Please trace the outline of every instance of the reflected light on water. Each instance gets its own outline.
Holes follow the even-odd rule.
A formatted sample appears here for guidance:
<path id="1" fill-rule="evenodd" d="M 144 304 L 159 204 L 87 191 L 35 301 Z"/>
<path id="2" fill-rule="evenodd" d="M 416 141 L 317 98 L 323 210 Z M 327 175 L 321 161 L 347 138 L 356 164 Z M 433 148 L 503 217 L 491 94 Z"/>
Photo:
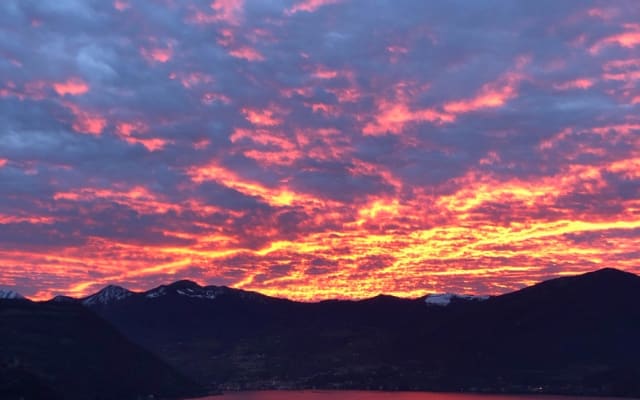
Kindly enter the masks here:
<path id="1" fill-rule="evenodd" d="M 394 400 L 532 400 L 536 399 L 551 400 L 586 400 L 595 399 L 604 400 L 609 398 L 580 397 L 539 395 L 512 395 L 490 394 L 469 394 L 447 393 L 401 392 L 359 391 L 259 391 L 257 392 L 234 392 L 226 393 L 222 396 L 214 396 L 203 398 L 197 400 L 383 400 L 387 399 Z"/>

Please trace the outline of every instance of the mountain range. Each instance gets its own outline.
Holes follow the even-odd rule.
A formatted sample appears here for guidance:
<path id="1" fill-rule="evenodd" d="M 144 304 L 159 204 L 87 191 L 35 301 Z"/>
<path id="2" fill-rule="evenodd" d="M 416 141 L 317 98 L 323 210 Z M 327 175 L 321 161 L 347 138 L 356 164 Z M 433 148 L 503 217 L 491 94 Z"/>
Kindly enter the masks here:
<path id="1" fill-rule="evenodd" d="M 194 396 L 206 393 L 202 387 L 169 366 L 147 350 L 130 342 L 110 324 L 82 305 L 71 303 L 35 303 L 17 297 L 9 300 L 0 300 L 0 398 L 4 400 L 18 399 L 29 400 L 40 399 L 44 400 L 131 399 L 152 395 L 166 397 Z"/>
<path id="2" fill-rule="evenodd" d="M 101 370 L 104 384 L 111 379 L 123 383 L 118 399 L 148 393 L 173 397 L 205 390 L 288 389 L 314 388 L 546 393 L 640 397 L 640 289 L 640 276 L 613 269 L 604 269 L 587 274 L 550 280 L 512 293 L 491 297 L 480 297 L 445 294 L 406 299 L 383 295 L 360 301 L 333 300 L 314 303 L 301 303 L 226 287 L 202 286 L 190 281 L 180 281 L 140 293 L 112 285 L 86 298 L 57 297 L 41 304 L 18 299 L 0 301 L 0 361 L 19 353 L 20 370 L 37 371 L 29 376 L 54 392 L 64 382 L 64 388 L 75 388 L 73 367 L 81 369 L 88 361 L 78 346 L 103 348 L 108 341 L 111 351 L 92 356 L 95 371 Z M 146 380 L 133 381 L 131 376 L 116 367 L 136 363 L 143 376 L 167 376 L 149 380 L 163 387 L 142 387 Z M 51 364 L 63 358 L 70 369 L 51 381 Z M 31 337 L 42 331 L 56 333 L 45 340 Z M 66 343 L 64 354 L 77 355 L 66 359 L 57 343 Z M 74 318 L 50 317 L 56 313 L 69 314 Z M 91 371 L 85 368 L 83 380 L 91 379 Z M 30 342 L 20 343 L 21 337 L 29 337 Z"/>

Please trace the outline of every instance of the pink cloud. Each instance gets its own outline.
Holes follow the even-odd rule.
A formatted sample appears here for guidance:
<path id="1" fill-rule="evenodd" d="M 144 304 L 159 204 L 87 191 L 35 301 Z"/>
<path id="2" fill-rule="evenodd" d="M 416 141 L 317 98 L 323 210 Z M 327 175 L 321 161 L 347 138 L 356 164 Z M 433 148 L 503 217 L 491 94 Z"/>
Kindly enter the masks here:
<path id="1" fill-rule="evenodd" d="M 598 18 L 605 20 L 611 20 L 619 15 L 619 10 L 610 8 L 592 8 L 587 10 L 587 15 L 591 17 Z"/>
<path id="2" fill-rule="evenodd" d="M 242 112 L 245 114 L 245 118 L 250 122 L 255 125 L 262 126 L 275 126 L 281 124 L 282 120 L 278 118 L 274 115 L 276 113 L 272 110 L 266 109 L 262 110 L 247 108 L 243 108 Z"/>
<path id="3" fill-rule="evenodd" d="M 625 27 L 627 30 L 621 33 L 606 37 L 598 41 L 590 48 L 590 52 L 593 54 L 600 52 L 605 47 L 615 45 L 626 48 L 633 48 L 640 45 L 640 24 L 626 24 Z"/>
<path id="4" fill-rule="evenodd" d="M 516 69 L 506 73 L 496 81 L 485 84 L 475 96 L 471 98 L 448 102 L 444 104 L 443 109 L 447 112 L 456 114 L 472 112 L 484 109 L 498 108 L 504 106 L 506 102 L 518 96 L 518 84 L 525 77 L 519 72 L 529 61 L 528 57 L 522 57 L 517 60 Z"/>
<path id="5" fill-rule="evenodd" d="M 76 132 L 96 135 L 100 135 L 106 126 L 107 124 L 106 119 L 97 113 L 81 109 L 80 107 L 72 103 L 65 103 L 65 105 L 72 113 L 74 117 L 74 121 L 72 127 Z"/>
<path id="6" fill-rule="evenodd" d="M 211 4 L 211 8 L 216 12 L 217 21 L 222 21 L 232 25 L 240 25 L 243 13 L 244 4 L 244 0 L 216 0 Z"/>
<path id="7" fill-rule="evenodd" d="M 375 136 L 390 133 L 397 134 L 401 134 L 406 124 L 419 122 L 448 123 L 455 121 L 455 116 L 447 113 L 443 113 L 431 108 L 427 108 L 414 110 L 410 109 L 408 105 L 392 100 L 380 100 L 378 103 L 378 111 L 375 120 L 365 125 L 362 131 L 364 135 L 371 135 Z"/>
<path id="8" fill-rule="evenodd" d="M 117 10 L 122 12 L 123 11 L 131 7 L 131 6 L 127 1 L 121 0 L 115 0 L 113 4 L 114 8 Z"/>
<path id="9" fill-rule="evenodd" d="M 265 57 L 261 53 L 255 49 L 248 47 L 242 47 L 230 50 L 229 53 L 231 56 L 253 62 L 258 61 L 264 61 Z"/>
<path id="10" fill-rule="evenodd" d="M 473 98 L 449 102 L 444 105 L 444 110 L 451 113 L 465 113 L 487 108 L 495 108 L 503 106 L 507 101 L 517 95 L 516 89 L 513 85 L 507 84 L 503 86 L 488 84 L 483 87 L 478 95 Z"/>
<path id="11" fill-rule="evenodd" d="M 141 121 L 133 121 L 131 122 L 122 122 L 118 123 L 116 127 L 116 131 L 119 135 L 126 136 L 130 136 L 134 132 L 138 132 L 143 133 L 147 132 L 149 128 L 147 124 Z"/>
<path id="12" fill-rule="evenodd" d="M 173 56 L 173 46 L 170 42 L 166 47 L 158 47 L 144 48 L 140 49 L 140 52 L 144 58 L 148 61 L 152 63 L 165 63 L 169 61 Z"/>
<path id="13" fill-rule="evenodd" d="M 216 102 L 220 102 L 225 104 L 229 104 L 231 103 L 231 99 L 227 96 L 223 94 L 219 93 L 208 92 L 203 94 L 201 98 L 201 102 L 208 105 L 212 104 Z"/>
<path id="14" fill-rule="evenodd" d="M 603 79 L 608 80 L 630 82 L 637 80 L 640 80 L 640 57 L 635 59 L 615 60 L 605 63 L 603 67 L 605 71 L 603 75 Z"/>
<path id="15" fill-rule="evenodd" d="M 46 96 L 49 85 L 46 81 L 39 80 L 24 83 L 21 87 L 13 82 L 11 81 L 6 82 L 4 88 L 0 88 L 0 97 L 15 97 L 21 100 L 29 99 L 30 100 L 43 100 Z"/>
<path id="16" fill-rule="evenodd" d="M 331 79 L 335 78 L 339 75 L 339 71 L 325 68 L 326 67 L 318 66 L 312 74 L 313 77 L 320 79 Z"/>
<path id="17" fill-rule="evenodd" d="M 130 144 L 141 144 L 150 151 L 155 151 L 163 149 L 169 141 L 159 138 L 141 138 L 136 136 L 135 134 L 146 134 L 149 130 L 149 126 L 145 123 L 141 121 L 132 121 L 128 122 L 119 122 L 116 127 L 116 132 L 120 138 Z"/>
<path id="18" fill-rule="evenodd" d="M 554 84 L 553 87 L 558 90 L 582 89 L 587 89 L 593 86 L 595 82 L 591 79 L 587 78 L 579 78 L 577 79 Z"/>
<path id="19" fill-rule="evenodd" d="M 68 94 L 74 96 L 80 95 L 85 93 L 89 91 L 89 85 L 80 78 L 71 78 L 66 81 L 62 82 L 57 82 L 52 85 L 54 89 L 58 95 L 63 96 Z"/>
<path id="20" fill-rule="evenodd" d="M 202 150 L 207 148 L 211 143 L 212 142 L 208 139 L 201 139 L 194 142 L 193 143 L 193 148 L 197 150 Z"/>
<path id="21" fill-rule="evenodd" d="M 189 89 L 193 88 L 197 86 L 214 82 L 213 76 L 205 73 L 199 72 L 191 72 L 187 73 L 183 72 L 174 72 L 169 75 L 170 79 L 178 79 L 184 88 Z"/>
<path id="22" fill-rule="evenodd" d="M 187 22 L 198 25 L 205 25 L 219 23 L 226 25 L 235 26 L 241 25 L 244 17 L 244 0 L 215 0 L 210 4 L 210 8 L 214 11 L 208 12 L 203 10 L 197 9 L 190 14 L 187 18 Z"/>
<path id="23" fill-rule="evenodd" d="M 290 15 L 295 14 L 299 12 L 307 12 L 311 13 L 324 6 L 335 4 L 339 3 L 342 0 L 304 0 L 295 4 L 289 9 L 285 11 L 285 14 Z"/>
<path id="24" fill-rule="evenodd" d="M 397 45 L 393 45 L 395 46 L 389 46 L 385 49 L 389 55 L 390 62 L 395 63 L 397 63 L 401 58 L 403 56 L 409 53 L 409 49 L 405 47 Z"/>

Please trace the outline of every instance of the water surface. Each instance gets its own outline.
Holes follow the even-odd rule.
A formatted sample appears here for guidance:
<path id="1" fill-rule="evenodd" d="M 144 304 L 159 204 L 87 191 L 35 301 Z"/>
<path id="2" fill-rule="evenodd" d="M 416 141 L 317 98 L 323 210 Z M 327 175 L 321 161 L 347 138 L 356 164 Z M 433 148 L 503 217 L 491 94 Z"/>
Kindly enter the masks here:
<path id="1" fill-rule="evenodd" d="M 585 400 L 594 399 L 603 400 L 608 398 L 558 396 L 544 395 L 501 395 L 442 393 L 408 392 L 347 391 L 260 391 L 256 392 L 230 392 L 220 396 L 205 397 L 197 400 L 537 400 Z"/>

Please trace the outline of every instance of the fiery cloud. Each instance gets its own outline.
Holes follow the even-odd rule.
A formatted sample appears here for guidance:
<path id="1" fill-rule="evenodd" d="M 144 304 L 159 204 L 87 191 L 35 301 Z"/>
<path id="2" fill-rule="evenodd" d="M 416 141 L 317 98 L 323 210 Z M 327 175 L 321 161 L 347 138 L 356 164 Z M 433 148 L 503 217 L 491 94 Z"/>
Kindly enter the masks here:
<path id="1" fill-rule="evenodd" d="M 572 0 L 550 3 L 533 16 L 525 3 L 516 3 L 495 14 L 492 1 L 469 2 L 463 13 L 450 3 L 314 0 L 274 2 L 232 0 L 165 2 L 147 0 L 67 2 L 56 8 L 47 2 L 0 1 L 0 23 L 6 33 L 0 40 L 0 282 L 38 300 L 60 293 L 82 296 L 112 282 L 140 290 L 178 279 L 228 285 L 306 301 L 333 297 L 362 298 L 382 292 L 408 297 L 439 291 L 491 294 L 512 290 L 550 277 L 613 266 L 639 273 L 640 205 L 640 16 L 635 0 L 604 4 Z"/>

